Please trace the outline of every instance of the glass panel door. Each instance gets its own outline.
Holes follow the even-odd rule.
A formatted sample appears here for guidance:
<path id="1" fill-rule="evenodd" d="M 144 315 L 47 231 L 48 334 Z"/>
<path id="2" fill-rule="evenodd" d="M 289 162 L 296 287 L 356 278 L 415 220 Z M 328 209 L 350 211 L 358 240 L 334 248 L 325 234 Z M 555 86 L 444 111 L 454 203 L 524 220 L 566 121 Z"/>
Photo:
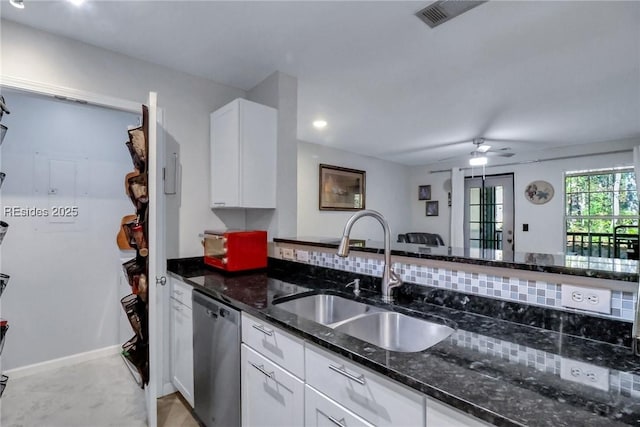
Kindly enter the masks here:
<path id="1" fill-rule="evenodd" d="M 505 175 L 470 178 L 465 178 L 465 247 L 470 256 L 479 257 L 488 256 L 497 259 L 512 259 L 514 250 L 513 227 L 513 174 Z"/>

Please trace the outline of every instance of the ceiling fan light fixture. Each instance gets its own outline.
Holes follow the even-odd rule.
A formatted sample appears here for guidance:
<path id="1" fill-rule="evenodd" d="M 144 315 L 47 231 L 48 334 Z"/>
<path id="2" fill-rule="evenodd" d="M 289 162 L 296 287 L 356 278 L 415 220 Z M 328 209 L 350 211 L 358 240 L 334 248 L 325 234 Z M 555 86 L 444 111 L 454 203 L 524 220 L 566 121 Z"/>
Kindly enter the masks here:
<path id="1" fill-rule="evenodd" d="M 324 129 L 327 125 L 328 124 L 326 120 L 322 119 L 319 119 L 312 122 L 313 126 L 317 129 Z"/>
<path id="2" fill-rule="evenodd" d="M 469 165 L 472 166 L 483 166 L 487 164 L 488 160 L 489 159 L 485 156 L 474 156 L 469 159 Z"/>
<path id="3" fill-rule="evenodd" d="M 13 6 L 19 9 L 23 9 L 25 8 L 24 1 L 22 0 L 10 0 L 9 3 Z"/>

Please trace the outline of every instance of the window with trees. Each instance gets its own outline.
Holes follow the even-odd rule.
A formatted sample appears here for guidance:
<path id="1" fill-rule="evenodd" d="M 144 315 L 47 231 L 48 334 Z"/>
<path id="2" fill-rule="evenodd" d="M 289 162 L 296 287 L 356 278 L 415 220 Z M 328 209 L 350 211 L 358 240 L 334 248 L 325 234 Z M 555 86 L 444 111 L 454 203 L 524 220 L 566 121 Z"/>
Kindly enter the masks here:
<path id="1" fill-rule="evenodd" d="M 634 170 L 630 168 L 604 170 L 571 172 L 565 174 L 565 208 L 567 253 L 581 255 L 620 258 L 637 258 L 638 250 L 638 223 L 639 205 Z"/>

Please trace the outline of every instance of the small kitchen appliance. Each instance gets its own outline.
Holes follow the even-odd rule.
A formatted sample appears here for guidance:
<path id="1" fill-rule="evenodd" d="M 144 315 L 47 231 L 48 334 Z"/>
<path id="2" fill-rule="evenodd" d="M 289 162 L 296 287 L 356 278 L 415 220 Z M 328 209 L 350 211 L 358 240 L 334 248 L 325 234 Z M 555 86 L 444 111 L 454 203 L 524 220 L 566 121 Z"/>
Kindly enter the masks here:
<path id="1" fill-rule="evenodd" d="M 207 230 L 204 234 L 204 262 L 208 265 L 225 271 L 232 272 L 257 269 L 266 268 L 267 264 L 267 232 L 259 230 L 249 231 L 219 231 Z"/>

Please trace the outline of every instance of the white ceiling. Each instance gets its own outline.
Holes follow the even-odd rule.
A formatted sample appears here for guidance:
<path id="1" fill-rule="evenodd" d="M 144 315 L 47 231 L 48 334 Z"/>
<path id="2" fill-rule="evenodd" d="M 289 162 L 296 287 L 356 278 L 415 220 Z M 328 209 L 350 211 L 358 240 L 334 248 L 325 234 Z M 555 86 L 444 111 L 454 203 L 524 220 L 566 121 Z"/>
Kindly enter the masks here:
<path id="1" fill-rule="evenodd" d="M 413 14 L 431 2 L 387 1 L 287 1 L 283 2 L 209 1 L 88 1 L 78 8 L 64 1 L 25 1 L 26 8 L 19 11 L 3 2 L 2 17 L 247 90 L 277 69 L 298 78 L 299 90 L 298 138 L 407 164 L 429 164 L 451 156 L 467 156 L 472 149 L 471 138 L 485 136 L 493 147 L 507 147 L 517 153 L 554 147 L 640 137 L 640 2 L 634 1 L 490 1 L 432 30 Z M 310 123 L 321 116 L 330 123 L 322 132 L 313 128 Z"/>

